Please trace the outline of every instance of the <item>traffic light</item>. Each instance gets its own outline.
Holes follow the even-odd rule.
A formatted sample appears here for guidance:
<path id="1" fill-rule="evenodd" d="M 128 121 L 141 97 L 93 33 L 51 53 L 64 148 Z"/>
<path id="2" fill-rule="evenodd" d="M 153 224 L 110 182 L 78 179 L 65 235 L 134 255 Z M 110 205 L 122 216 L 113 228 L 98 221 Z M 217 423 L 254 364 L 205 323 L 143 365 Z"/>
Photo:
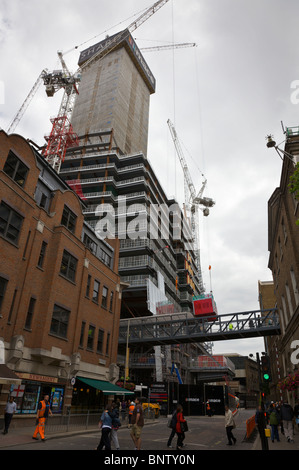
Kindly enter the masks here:
<path id="1" fill-rule="evenodd" d="M 261 363 L 262 379 L 264 383 L 268 383 L 272 381 L 271 370 L 270 358 L 266 355 L 262 355 L 261 358 Z"/>

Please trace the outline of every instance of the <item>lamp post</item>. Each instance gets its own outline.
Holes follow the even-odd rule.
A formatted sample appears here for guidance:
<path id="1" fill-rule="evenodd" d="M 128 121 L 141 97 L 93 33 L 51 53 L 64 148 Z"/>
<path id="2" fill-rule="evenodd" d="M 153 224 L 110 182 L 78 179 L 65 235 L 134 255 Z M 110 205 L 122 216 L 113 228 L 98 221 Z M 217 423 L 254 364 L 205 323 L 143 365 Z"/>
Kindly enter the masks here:
<path id="1" fill-rule="evenodd" d="M 261 440 L 262 450 L 269 450 L 268 441 L 265 432 L 266 428 L 265 409 L 264 399 L 262 389 L 261 367 L 259 353 L 256 353 L 256 360 L 258 368 L 259 387 L 260 393 L 260 400 L 261 411 L 258 416 L 258 427 L 260 432 L 260 436 Z M 253 353 L 248 356 L 253 357 Z"/>
<path id="2" fill-rule="evenodd" d="M 295 163 L 292 155 L 285 151 L 279 148 L 275 141 L 273 140 L 273 136 L 270 134 L 266 136 L 267 142 L 267 148 L 274 148 L 278 154 L 281 159 L 283 159 L 282 155 L 286 157 L 295 165 Z"/>

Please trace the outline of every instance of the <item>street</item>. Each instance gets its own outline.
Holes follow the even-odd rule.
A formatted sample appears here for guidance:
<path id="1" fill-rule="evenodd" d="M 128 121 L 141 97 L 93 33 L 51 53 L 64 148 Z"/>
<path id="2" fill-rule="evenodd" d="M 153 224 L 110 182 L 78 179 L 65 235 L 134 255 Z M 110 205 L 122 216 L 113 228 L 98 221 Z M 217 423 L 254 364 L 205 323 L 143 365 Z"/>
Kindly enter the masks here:
<path id="1" fill-rule="evenodd" d="M 187 451 L 212 450 L 226 450 L 230 451 L 241 450 L 251 450 L 253 443 L 243 442 L 246 432 L 246 420 L 254 414 L 254 410 L 241 410 L 236 418 L 237 427 L 233 432 L 237 440 L 236 445 L 228 446 L 224 424 L 224 416 L 214 416 L 210 417 L 204 416 L 190 417 L 186 417 L 188 422 L 189 430 L 186 434 L 185 442 Z M 49 434 L 47 442 L 34 441 L 21 445 L 15 445 L 11 447 L 1 447 L 1 450 L 77 450 L 81 451 L 88 450 L 94 450 L 97 446 L 100 440 L 101 432 L 96 430 L 92 432 L 83 432 L 79 434 L 55 438 Z M 161 451 L 168 452 L 167 442 L 171 431 L 167 426 L 167 418 L 161 416 L 158 420 L 144 426 L 142 433 L 142 450 Z M 134 451 L 134 446 L 130 436 L 130 432 L 126 425 L 118 429 L 118 437 L 121 451 Z M 177 438 L 175 437 L 172 443 L 172 450 L 176 450 L 176 442 Z"/>

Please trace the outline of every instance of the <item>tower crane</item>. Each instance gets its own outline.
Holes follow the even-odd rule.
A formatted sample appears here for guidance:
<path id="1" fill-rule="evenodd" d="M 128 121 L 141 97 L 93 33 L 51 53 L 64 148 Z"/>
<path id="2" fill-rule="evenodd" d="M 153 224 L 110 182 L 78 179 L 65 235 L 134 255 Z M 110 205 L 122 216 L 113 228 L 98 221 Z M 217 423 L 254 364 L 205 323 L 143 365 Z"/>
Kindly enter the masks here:
<path id="1" fill-rule="evenodd" d="M 179 43 L 177 44 L 173 44 L 156 46 L 141 48 L 139 49 L 144 53 L 149 52 L 153 52 L 157 51 L 175 49 L 193 47 L 197 47 L 197 44 L 195 43 Z"/>
<path id="2" fill-rule="evenodd" d="M 22 105 L 13 119 L 6 133 L 10 133 L 14 131 L 21 119 L 24 114 L 30 103 L 40 86 L 42 82 L 42 78 L 47 74 L 47 70 L 45 68 L 40 74 L 37 79 Z"/>
<path id="3" fill-rule="evenodd" d="M 123 31 L 115 35 L 81 65 L 75 74 L 71 74 L 65 64 L 62 53 L 58 53 L 62 66 L 62 71 L 54 71 L 47 76 L 44 80 L 47 95 L 52 96 L 63 87 L 64 94 L 57 118 L 52 119 L 52 128 L 50 136 L 48 138 L 48 145 L 44 152 L 44 156 L 49 163 L 59 172 L 61 163 L 64 159 L 67 147 L 76 145 L 78 138 L 73 131 L 70 120 L 76 95 L 79 93 L 78 88 L 81 76 L 81 71 L 99 58 L 103 58 L 123 40 L 125 39 L 170 0 L 160 0 L 156 2 L 144 12 Z M 87 121 L 87 130 L 86 134 L 88 134 L 89 124 Z M 90 120 L 91 113 L 89 113 L 88 121 Z"/>
<path id="4" fill-rule="evenodd" d="M 201 187 L 197 194 L 194 186 L 189 169 L 182 150 L 177 134 L 176 129 L 169 118 L 167 122 L 171 133 L 178 157 L 180 161 L 183 170 L 185 186 L 185 196 L 186 210 L 191 212 L 191 226 L 193 241 L 193 245 L 195 256 L 197 271 L 198 269 L 200 288 L 202 292 L 204 290 L 201 270 L 199 240 L 199 223 L 198 210 L 201 209 L 205 217 L 209 215 L 209 208 L 213 207 L 215 203 L 211 198 L 203 197 L 203 193 L 207 183 L 205 176 Z"/>

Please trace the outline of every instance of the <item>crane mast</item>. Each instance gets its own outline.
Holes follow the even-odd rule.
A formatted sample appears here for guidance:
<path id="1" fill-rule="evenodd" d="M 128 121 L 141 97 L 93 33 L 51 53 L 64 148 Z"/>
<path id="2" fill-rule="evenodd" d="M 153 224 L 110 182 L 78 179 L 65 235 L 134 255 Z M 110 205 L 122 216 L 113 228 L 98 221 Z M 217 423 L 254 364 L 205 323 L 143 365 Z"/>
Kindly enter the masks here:
<path id="1" fill-rule="evenodd" d="M 203 193 L 207 183 L 205 176 L 201 188 L 197 194 L 196 192 L 189 169 L 182 150 L 177 134 L 176 130 L 170 119 L 167 122 L 171 133 L 178 157 L 180 161 L 183 170 L 185 186 L 185 203 L 187 211 L 190 215 L 190 219 L 193 242 L 193 250 L 194 250 L 196 266 L 198 271 L 200 289 L 203 293 L 204 289 L 201 268 L 200 257 L 199 234 L 199 210 L 200 206 L 204 206 L 203 212 L 204 216 L 209 216 L 209 208 L 214 206 L 215 202 L 210 198 L 203 197 Z M 189 190 L 188 194 L 187 188 Z"/>

